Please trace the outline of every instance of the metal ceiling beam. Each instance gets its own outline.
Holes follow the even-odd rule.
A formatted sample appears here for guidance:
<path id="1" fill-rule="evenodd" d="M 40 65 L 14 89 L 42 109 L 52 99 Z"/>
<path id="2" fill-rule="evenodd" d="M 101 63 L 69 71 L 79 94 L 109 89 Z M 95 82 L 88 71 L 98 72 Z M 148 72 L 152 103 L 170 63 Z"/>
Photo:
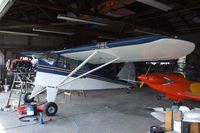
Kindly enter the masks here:
<path id="1" fill-rule="evenodd" d="M 10 45 L 6 45 L 0 44 L 0 49 L 15 50 L 13 51 L 21 50 L 19 51 L 24 50 L 33 50 L 33 51 L 37 50 L 44 51 L 48 51 L 56 49 L 58 49 L 58 46 L 53 47 L 45 46 L 30 46 L 32 47 L 25 45 L 27 46 L 23 45 L 25 46 L 19 46 L 15 44 Z"/>
<path id="2" fill-rule="evenodd" d="M 161 2 L 160 2 L 153 0 L 135 0 L 142 3 L 153 7 L 164 11 L 168 11 L 174 9 L 172 7 L 168 5 Z"/>
<path id="3" fill-rule="evenodd" d="M 131 4 L 137 1 L 135 0 L 118 0 L 112 1 L 114 0 L 110 0 L 106 1 L 98 5 L 97 8 L 98 12 L 102 13 L 106 13 L 114 9 L 115 10 Z"/>
<path id="4" fill-rule="evenodd" d="M 84 30 L 84 28 L 82 29 L 79 28 L 81 27 L 73 27 L 73 28 L 65 26 L 65 28 L 61 27 L 52 27 L 48 25 L 35 23 L 27 22 L 23 22 L 14 20 L 4 19 L 3 22 L 6 23 L 6 24 L 0 24 L 0 30 L 6 30 L 10 29 L 9 30 L 13 29 L 17 30 L 15 29 L 27 28 L 31 30 L 32 30 L 32 28 L 36 27 L 41 28 L 39 27 L 44 28 L 47 30 L 52 30 L 64 32 L 66 31 L 69 32 L 73 32 L 79 34 L 85 35 L 90 34 L 99 36 L 97 35 L 114 36 L 117 38 L 123 37 L 124 35 L 119 34 L 115 32 L 114 33 L 106 31 L 101 30 L 103 29 L 96 30 L 92 30 L 90 29 Z M 7 25 L 7 22 L 8 23 L 13 24 L 11 25 Z M 45 36 L 45 34 L 44 34 L 40 36 Z M 63 37 L 64 39 L 64 36 Z"/>
<path id="5" fill-rule="evenodd" d="M 38 2 L 40 1 L 35 2 L 31 0 L 16 0 L 16 3 L 22 4 L 35 7 L 39 7 L 53 10 L 62 12 L 67 10 L 66 9 L 66 8 L 55 6 L 51 4 L 45 4 L 47 3 L 43 4 Z"/>
<path id="6" fill-rule="evenodd" d="M 194 6 L 187 6 L 183 8 L 177 9 L 172 10 L 167 12 L 155 12 L 157 11 L 150 13 L 152 14 L 142 14 L 142 13 L 137 15 L 137 13 L 134 17 L 130 18 L 135 21 L 132 21 L 134 25 L 136 23 L 141 23 L 141 22 L 150 20 L 164 16 L 170 14 L 186 10 L 191 10 L 200 9 L 200 3 L 198 3 Z"/>
<path id="7" fill-rule="evenodd" d="M 90 16 L 94 16 L 102 18 L 107 19 L 118 22 L 134 25 L 138 30 L 140 26 L 133 24 L 129 20 L 125 20 L 120 18 L 116 18 L 111 16 L 104 15 L 90 11 L 81 11 L 68 6 L 69 7 L 64 7 L 61 5 L 56 5 L 49 2 L 44 4 L 44 1 L 36 1 L 36 2 L 32 0 L 16 0 L 16 3 L 23 4 L 27 5 L 31 7 L 43 8 L 52 10 L 56 11 L 58 14 L 61 13 L 72 12 L 76 14 L 85 14 Z M 126 0 L 129 2 L 133 2 L 133 0 Z M 148 28 L 146 27 L 142 27 L 142 30 Z M 118 0 L 121 1 L 123 4 L 122 0 Z"/>
<path id="8" fill-rule="evenodd" d="M 113 21 L 120 22 L 133 25 L 136 29 L 140 29 L 142 30 L 147 28 L 145 27 L 141 27 L 131 23 L 130 23 L 129 19 L 128 21 L 125 21 L 122 19 L 117 18 L 108 16 L 107 15 L 103 15 L 90 11 L 82 11 L 75 9 L 74 9 L 70 7 L 63 7 L 62 5 L 60 6 L 52 4 L 49 1 L 49 4 L 45 3 L 44 5 L 44 1 L 36 1 L 36 2 L 32 0 L 16 0 L 16 3 L 21 4 L 27 5 L 31 7 L 38 7 L 35 9 L 39 8 L 43 9 L 46 8 L 44 9 L 49 9 L 57 12 L 58 14 L 61 13 L 71 12 L 79 14 L 87 14 L 87 15 L 99 17 L 108 19 Z M 45 26 L 49 26 L 50 25 L 49 22 L 45 21 L 46 22 L 40 22 L 38 23 L 37 21 L 33 22 L 32 20 L 27 20 L 28 23 L 32 23 L 33 24 L 43 26 L 41 25 Z M 11 17 L 6 17 L 5 15 L 4 20 L 5 18 L 7 19 L 11 19 Z M 83 32 L 79 30 L 81 29 L 78 29 L 78 32 Z M 109 33 L 109 35 L 113 35 L 113 33 Z M 9 28 L 16 28 L 14 27 L 6 27 Z M 157 32 L 153 30 L 151 30 L 154 32 Z M 25 21 L 23 20 L 18 20 L 21 21 Z M 95 31 L 93 32 L 97 32 L 99 31 Z M 162 32 L 160 33 L 164 33 L 166 32 Z M 27 27 L 29 26 L 28 24 Z M 105 33 L 104 31 L 103 34 Z M 98 32 L 97 34 L 99 34 Z"/>
<path id="9" fill-rule="evenodd" d="M 57 6 L 50 4 L 45 4 L 47 3 L 43 4 L 38 2 L 34 2 L 29 0 L 16 0 L 16 3 L 28 5 L 28 6 L 44 8 L 56 11 L 59 13 L 73 12 L 74 13 L 80 14 L 84 14 L 92 16 L 94 16 L 102 18 L 110 19 L 115 20 L 120 20 L 117 18 L 105 15 L 100 14 L 90 11 L 80 11 L 80 10 L 69 7 L 65 7 L 58 5 L 60 6 L 56 5 Z"/>
<path id="10" fill-rule="evenodd" d="M 32 22 L 28 21 L 29 22 L 23 21 L 14 20 L 10 18 L 5 18 L 1 20 L 0 23 L 0 30 L 10 29 L 14 29 L 29 28 L 33 28 L 35 26 L 48 26 L 48 24 L 44 24 Z"/>
<path id="11" fill-rule="evenodd" d="M 12 29 L 16 29 L 27 28 L 31 28 L 35 26 L 34 24 L 11 24 L 13 25 L 8 25 L 10 26 L 6 25 L 5 26 L 3 25 L 0 26 L 0 30 L 5 30 Z"/>

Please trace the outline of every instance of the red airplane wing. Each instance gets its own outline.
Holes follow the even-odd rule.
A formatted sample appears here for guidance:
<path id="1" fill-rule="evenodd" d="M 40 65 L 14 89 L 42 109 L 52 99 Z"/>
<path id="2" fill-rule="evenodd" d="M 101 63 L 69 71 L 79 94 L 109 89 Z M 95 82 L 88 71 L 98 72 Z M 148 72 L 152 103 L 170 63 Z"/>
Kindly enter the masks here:
<path id="1" fill-rule="evenodd" d="M 189 92 L 185 92 L 184 91 L 183 96 L 189 99 L 191 99 L 195 100 L 200 101 L 200 94 Z"/>

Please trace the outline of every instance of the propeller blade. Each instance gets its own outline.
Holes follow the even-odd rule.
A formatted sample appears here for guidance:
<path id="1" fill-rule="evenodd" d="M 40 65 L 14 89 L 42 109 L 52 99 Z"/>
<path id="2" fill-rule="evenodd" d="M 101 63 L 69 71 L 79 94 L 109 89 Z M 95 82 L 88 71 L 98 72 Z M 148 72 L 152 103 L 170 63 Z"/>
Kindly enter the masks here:
<path id="1" fill-rule="evenodd" d="M 145 82 L 143 80 L 140 84 L 139 88 L 142 88 Z"/>
<path id="2" fill-rule="evenodd" d="M 146 71 L 145 76 L 147 76 L 150 70 L 151 66 L 151 64 L 148 68 L 147 73 Z M 139 88 L 142 88 L 145 82 L 143 81 L 141 81 Z"/>
<path id="3" fill-rule="evenodd" d="M 148 69 L 145 75 L 147 76 L 150 70 L 151 66 L 151 64 L 148 68 Z"/>

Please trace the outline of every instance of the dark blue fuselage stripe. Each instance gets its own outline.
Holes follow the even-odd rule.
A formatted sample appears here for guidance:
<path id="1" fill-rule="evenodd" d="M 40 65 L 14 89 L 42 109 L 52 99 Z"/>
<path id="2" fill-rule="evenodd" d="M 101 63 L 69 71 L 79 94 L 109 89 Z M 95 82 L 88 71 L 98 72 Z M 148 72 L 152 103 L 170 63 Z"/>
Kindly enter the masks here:
<path id="1" fill-rule="evenodd" d="M 60 75 L 66 76 L 72 72 L 72 70 L 66 69 L 64 69 L 56 67 L 43 66 L 39 65 L 37 71 L 42 72 L 55 74 Z M 116 80 L 109 79 L 101 76 L 90 74 L 89 73 L 86 77 L 95 79 L 104 81 L 109 82 L 111 82 L 119 84 L 127 85 L 127 83 Z M 86 72 L 81 72 L 79 71 L 75 73 L 75 75 L 74 73 L 72 77 L 76 77 L 81 75 L 82 74 Z"/>

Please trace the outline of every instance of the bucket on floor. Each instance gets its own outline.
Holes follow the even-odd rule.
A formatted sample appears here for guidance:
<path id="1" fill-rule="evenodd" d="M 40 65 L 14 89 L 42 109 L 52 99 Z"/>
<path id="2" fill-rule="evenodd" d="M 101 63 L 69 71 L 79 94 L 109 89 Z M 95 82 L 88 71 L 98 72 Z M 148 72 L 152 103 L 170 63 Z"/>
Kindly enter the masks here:
<path id="1" fill-rule="evenodd" d="M 12 106 L 15 108 L 18 106 L 19 100 L 15 100 L 12 102 Z"/>
<path id="2" fill-rule="evenodd" d="M 37 108 L 36 104 L 30 104 L 32 105 L 28 105 L 27 108 L 27 115 L 36 115 L 37 111 L 36 113 L 36 106 Z"/>
<path id="3" fill-rule="evenodd" d="M 9 88 L 9 85 L 3 85 L 5 93 L 6 92 L 7 92 Z"/>

